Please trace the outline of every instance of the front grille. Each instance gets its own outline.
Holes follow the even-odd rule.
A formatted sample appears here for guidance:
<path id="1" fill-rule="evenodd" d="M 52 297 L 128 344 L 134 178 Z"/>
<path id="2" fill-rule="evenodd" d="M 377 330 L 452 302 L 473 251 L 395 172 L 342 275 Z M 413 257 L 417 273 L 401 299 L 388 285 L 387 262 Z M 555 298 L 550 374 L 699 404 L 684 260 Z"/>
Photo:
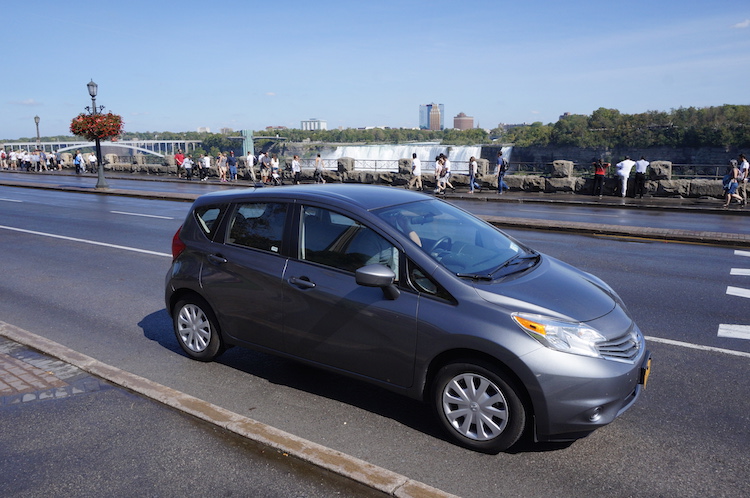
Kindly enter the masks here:
<path id="1" fill-rule="evenodd" d="M 597 344 L 597 348 L 602 357 L 613 360 L 629 362 L 635 360 L 638 354 L 641 349 L 643 340 L 641 335 L 636 327 L 632 331 L 622 336 L 610 341 L 602 342 Z"/>

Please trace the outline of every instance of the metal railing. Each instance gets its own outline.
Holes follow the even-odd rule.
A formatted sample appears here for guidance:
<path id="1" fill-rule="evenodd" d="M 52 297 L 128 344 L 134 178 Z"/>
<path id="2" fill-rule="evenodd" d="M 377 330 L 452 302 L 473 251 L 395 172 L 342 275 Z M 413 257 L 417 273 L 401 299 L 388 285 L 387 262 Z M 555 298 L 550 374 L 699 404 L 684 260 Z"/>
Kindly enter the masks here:
<path id="1" fill-rule="evenodd" d="M 672 164 L 669 179 L 708 179 L 717 180 L 723 177 L 727 169 L 727 165 L 691 164 Z M 354 170 L 378 173 L 399 173 L 399 160 L 380 160 L 366 159 L 354 161 Z M 508 175 L 531 175 L 546 176 L 550 174 L 552 163 L 528 162 L 510 162 Z M 593 177 L 593 169 L 590 164 L 574 163 L 572 176 L 585 178 Z M 468 174 L 469 161 L 451 161 L 451 169 L 454 174 Z M 157 156 L 143 155 L 138 157 L 142 164 L 153 165 L 159 165 L 164 164 L 164 159 Z M 323 164 L 326 171 L 333 172 L 338 172 L 338 159 L 324 159 Z M 316 163 L 314 158 L 300 159 L 302 169 L 306 171 L 313 171 Z M 434 161 L 422 161 L 422 168 L 423 174 L 431 174 L 434 170 Z M 116 163 L 130 164 L 135 162 L 134 156 L 116 156 Z M 496 164 L 489 163 L 487 175 L 496 175 Z M 609 168 L 607 176 L 614 176 L 614 164 Z M 259 165 L 255 164 L 256 171 Z"/>

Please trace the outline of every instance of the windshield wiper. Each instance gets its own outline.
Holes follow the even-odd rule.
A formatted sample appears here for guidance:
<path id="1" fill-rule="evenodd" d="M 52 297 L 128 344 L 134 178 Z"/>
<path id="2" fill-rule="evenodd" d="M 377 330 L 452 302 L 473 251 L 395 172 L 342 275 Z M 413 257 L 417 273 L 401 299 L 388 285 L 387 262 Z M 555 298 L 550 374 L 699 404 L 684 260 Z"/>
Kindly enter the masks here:
<path id="1" fill-rule="evenodd" d="M 530 252 L 523 256 L 518 255 L 508 260 L 499 266 L 488 275 L 491 278 L 501 270 L 510 266 L 514 266 L 521 263 L 528 262 L 532 262 L 529 266 L 522 268 L 515 269 L 515 270 L 506 274 L 507 275 L 526 270 L 536 265 L 541 258 L 540 253 L 533 251 L 535 252 Z"/>
<path id="2" fill-rule="evenodd" d="M 461 273 L 457 273 L 456 276 L 460 278 L 466 278 L 474 280 L 485 280 L 489 281 L 493 279 L 491 274 L 481 274 Z"/>

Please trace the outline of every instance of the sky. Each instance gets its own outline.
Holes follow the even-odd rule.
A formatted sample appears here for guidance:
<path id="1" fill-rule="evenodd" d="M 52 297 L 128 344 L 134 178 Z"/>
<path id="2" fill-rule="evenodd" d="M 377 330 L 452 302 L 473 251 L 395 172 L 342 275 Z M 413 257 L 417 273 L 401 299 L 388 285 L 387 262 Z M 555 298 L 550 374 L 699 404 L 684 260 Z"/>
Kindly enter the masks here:
<path id="1" fill-rule="evenodd" d="M 99 85 L 97 104 L 123 117 L 125 132 L 196 131 L 199 127 L 261 130 L 269 126 L 300 128 L 300 121 L 314 118 L 326 121 L 329 129 L 380 126 L 418 128 L 420 104 L 444 104 L 447 128 L 461 111 L 475 119 L 475 126 L 490 129 L 501 123 L 553 123 L 565 112 L 588 115 L 601 106 L 629 114 L 692 107 L 750 104 L 750 3 L 746 0 L 515 1 L 491 0 L 265 1 L 249 0 L 179 1 L 37 0 L 33 2 L 6 2 L 0 12 L 4 22 L 0 34 L 3 75 L 0 79 L 0 140 L 36 137 L 34 116 L 40 116 L 40 136 L 69 135 L 70 120 L 92 104 L 85 85 L 92 79 Z"/>

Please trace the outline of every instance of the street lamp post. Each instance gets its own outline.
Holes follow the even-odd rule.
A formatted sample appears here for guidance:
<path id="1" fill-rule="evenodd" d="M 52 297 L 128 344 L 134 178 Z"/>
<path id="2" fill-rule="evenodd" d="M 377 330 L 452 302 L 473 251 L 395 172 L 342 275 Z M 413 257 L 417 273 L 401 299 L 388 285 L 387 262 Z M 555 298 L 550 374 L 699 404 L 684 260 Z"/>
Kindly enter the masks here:
<path id="1" fill-rule="evenodd" d="M 97 189 L 104 189 L 109 188 L 104 176 L 104 167 L 102 159 L 100 139 L 96 137 L 95 142 L 96 154 L 98 169 L 98 178 L 96 186 Z M 100 113 L 104 108 L 104 106 L 97 107 L 95 99 L 98 91 L 98 86 L 92 79 L 87 85 L 88 91 L 92 100 L 92 104 L 91 108 L 87 107 L 85 108 L 93 115 Z"/>
<path id="2" fill-rule="evenodd" d="M 40 149 L 41 144 L 40 137 L 39 126 L 40 118 L 37 114 L 34 118 L 34 120 L 36 127 L 36 143 L 37 149 Z"/>

